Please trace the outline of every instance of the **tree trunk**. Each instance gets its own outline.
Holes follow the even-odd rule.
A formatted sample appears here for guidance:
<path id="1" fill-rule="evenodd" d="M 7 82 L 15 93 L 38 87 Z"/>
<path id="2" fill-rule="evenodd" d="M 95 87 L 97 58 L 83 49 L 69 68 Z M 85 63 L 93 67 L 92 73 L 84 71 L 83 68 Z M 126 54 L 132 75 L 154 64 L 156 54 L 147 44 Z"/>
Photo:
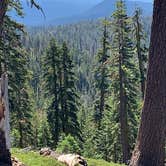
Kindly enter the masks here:
<path id="1" fill-rule="evenodd" d="M 1 76 L 0 85 L 0 110 L 1 114 L 0 121 L 0 165 L 7 166 L 12 166 L 10 152 L 10 143 L 9 130 L 10 132 L 9 123 L 9 111 L 8 94 L 8 78 L 6 74 L 2 74 Z M 0 3 L 0 40 L 2 40 L 3 28 L 2 29 L 3 22 L 7 9 L 8 1 L 6 0 L 1 0 Z M 1 65 L 0 66 L 1 69 Z M 1 64 L 1 61 L 0 63 Z"/>
<path id="2" fill-rule="evenodd" d="M 130 166 L 164 166 L 164 155 L 165 151 L 164 148 L 165 144 L 166 124 L 166 32 L 165 34 L 166 26 L 166 0 L 155 0 L 154 4 L 154 8 L 152 28 L 150 48 L 149 59 L 149 66 L 147 80 L 147 85 L 144 105 L 142 113 L 142 117 L 136 146 L 131 159 Z"/>
<path id="3" fill-rule="evenodd" d="M 121 141 L 122 149 L 123 159 L 123 163 L 127 163 L 129 159 L 130 150 L 129 149 L 128 131 L 127 115 L 126 102 L 126 98 L 124 86 L 124 75 L 122 67 L 123 65 L 123 55 L 124 57 L 123 48 L 123 37 L 124 35 L 122 29 L 121 29 L 119 33 L 119 40 L 118 38 L 119 46 L 119 82 L 120 92 L 119 96 L 120 102 L 119 107 L 120 123 L 120 127 Z M 123 24 L 121 20 L 119 20 L 121 28 L 122 26 L 123 28 Z"/>
<path id="4" fill-rule="evenodd" d="M 6 14 L 7 6 L 7 0 L 1 0 L 0 3 L 0 38 L 2 35 L 2 26 L 5 14 Z"/>
<path id="5" fill-rule="evenodd" d="M 142 99 L 144 99 L 145 85 L 145 81 L 144 70 L 144 66 L 141 53 L 141 36 L 140 31 L 141 33 L 141 28 L 139 22 L 139 15 L 137 11 L 136 20 L 136 27 L 135 25 L 136 33 L 136 43 L 137 53 L 139 65 L 140 75 L 141 93 L 142 91 Z"/>
<path id="6" fill-rule="evenodd" d="M 10 143 L 9 130 L 10 132 L 9 123 L 9 112 L 8 95 L 8 78 L 6 74 L 3 74 L 1 79 L 0 82 L 0 115 L 0 165 L 6 166 L 10 166 L 13 164 L 11 164 L 10 147 Z"/>
<path id="7" fill-rule="evenodd" d="M 122 150 L 123 156 L 123 163 L 127 163 L 129 159 L 129 148 L 128 135 L 128 131 L 127 116 L 126 105 L 124 87 L 123 88 L 124 84 L 124 81 L 122 67 L 122 54 L 120 54 L 119 63 L 119 69 L 120 85 L 120 106 L 119 110 L 120 116 L 120 121 L 121 137 Z"/>
<path id="8" fill-rule="evenodd" d="M 23 148 L 23 134 L 22 129 L 23 131 L 21 122 L 19 122 L 19 131 L 20 135 L 19 142 L 19 147 L 22 148 Z"/>

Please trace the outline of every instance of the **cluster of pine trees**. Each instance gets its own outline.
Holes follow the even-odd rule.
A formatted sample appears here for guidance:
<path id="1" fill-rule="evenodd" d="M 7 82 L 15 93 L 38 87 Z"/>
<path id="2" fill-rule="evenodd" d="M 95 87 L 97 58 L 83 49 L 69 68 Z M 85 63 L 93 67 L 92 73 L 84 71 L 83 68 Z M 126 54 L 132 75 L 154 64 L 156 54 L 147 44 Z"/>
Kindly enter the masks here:
<path id="1" fill-rule="evenodd" d="M 131 156 L 131 154 L 137 135 L 138 123 L 140 119 L 140 110 L 144 96 L 147 62 L 147 43 L 142 21 L 140 9 L 136 9 L 133 18 L 127 16 L 125 4 L 123 1 L 118 1 L 116 5 L 116 10 L 109 21 L 105 20 L 103 24 L 103 35 L 101 43 L 101 49 L 97 56 L 97 63 L 95 71 L 95 79 L 96 95 L 94 103 L 94 127 L 90 137 L 86 139 L 86 143 L 93 142 L 93 147 L 86 145 L 86 150 L 91 149 L 87 155 L 101 157 L 109 161 L 120 162 L 127 163 Z"/>
<path id="2" fill-rule="evenodd" d="M 66 43 L 64 42 L 61 47 L 58 46 L 54 39 L 53 38 L 50 42 L 49 46 L 43 60 L 44 75 L 43 75 L 45 82 L 46 94 L 49 99 L 48 116 L 48 121 L 50 125 L 54 143 L 54 146 L 56 146 L 59 140 L 60 133 L 65 133 L 63 134 L 68 135 L 70 134 L 79 138 L 81 138 L 81 132 L 79 128 L 79 124 L 77 119 L 77 115 L 79 108 L 79 97 L 76 90 L 76 77 L 74 72 L 74 68 L 71 55 Z"/>
<path id="3" fill-rule="evenodd" d="M 100 25 L 100 21 L 93 21 L 67 26 L 54 27 L 29 28 L 30 36 L 26 35 L 23 30 L 23 26 L 11 20 L 11 18 L 6 16 L 4 23 L 4 37 L 0 45 L 1 73 L 7 71 L 9 75 L 9 92 L 11 116 L 11 136 L 13 145 L 21 148 L 29 146 L 36 148 L 46 146 L 50 146 L 56 149 L 64 140 L 74 140 L 79 147 L 79 151 L 87 157 L 100 158 L 110 161 L 127 163 L 131 156 L 131 153 L 134 147 L 140 118 L 140 113 L 145 92 L 148 44 L 148 36 L 145 31 L 140 9 L 136 9 L 133 18 L 127 15 L 125 4 L 123 1 L 117 1 L 116 9 L 111 18 L 105 18 Z M 20 3 L 15 4 L 19 15 L 22 15 Z"/>

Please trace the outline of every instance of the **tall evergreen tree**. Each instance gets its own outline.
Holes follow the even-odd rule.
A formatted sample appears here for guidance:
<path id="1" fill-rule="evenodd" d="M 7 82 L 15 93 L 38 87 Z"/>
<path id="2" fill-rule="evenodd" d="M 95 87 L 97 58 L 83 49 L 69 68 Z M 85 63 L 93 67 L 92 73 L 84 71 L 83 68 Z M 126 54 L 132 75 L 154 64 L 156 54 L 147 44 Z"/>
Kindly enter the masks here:
<path id="1" fill-rule="evenodd" d="M 134 140 L 131 136 L 135 137 L 136 133 L 134 131 L 136 128 L 136 114 L 135 112 L 137 108 L 137 82 L 136 75 L 137 71 L 135 66 L 133 62 L 134 61 L 133 57 L 134 53 L 134 45 L 131 39 L 131 23 L 126 13 L 125 3 L 121 0 L 116 3 L 116 10 L 113 14 L 112 24 L 113 32 L 112 50 L 111 67 L 112 95 L 114 102 L 115 108 L 119 113 L 115 116 L 119 119 L 115 121 L 118 122 L 120 127 L 120 140 L 122 148 L 123 160 L 124 164 L 128 161 L 130 156 L 131 146 Z"/>
<path id="2" fill-rule="evenodd" d="M 60 130 L 60 117 L 59 98 L 59 88 L 58 77 L 58 73 L 59 69 L 58 68 L 60 65 L 60 50 L 55 40 L 53 39 L 51 39 L 49 45 L 48 50 L 47 48 L 46 54 L 43 60 L 44 74 L 45 83 L 45 87 L 47 91 L 46 94 L 50 99 L 50 103 L 48 113 L 48 121 L 50 125 L 51 131 L 53 137 L 54 145 L 56 146 L 58 142 L 59 138 Z"/>
<path id="3" fill-rule="evenodd" d="M 105 19 L 103 22 L 103 35 L 101 43 L 102 47 L 98 54 L 97 67 L 95 72 L 95 76 L 97 93 L 96 95 L 98 96 L 95 102 L 95 110 L 94 117 L 96 124 L 97 122 L 100 127 L 100 123 L 102 119 L 104 112 L 105 109 L 108 109 L 109 106 L 106 103 L 107 97 L 108 99 L 109 80 L 109 69 L 108 65 L 109 53 L 109 41 L 108 30 L 108 26 L 109 22 Z"/>
<path id="4" fill-rule="evenodd" d="M 60 95 L 61 109 L 62 128 L 62 129 L 65 134 L 70 134 L 74 136 L 79 136 L 77 137 L 81 138 L 78 120 L 77 118 L 77 114 L 79 110 L 78 106 L 79 102 L 79 97 L 77 93 L 76 84 L 76 77 L 74 71 L 74 66 L 72 60 L 72 58 L 69 52 L 69 50 L 65 42 L 64 42 L 62 46 L 61 63 L 62 61 L 61 68 L 62 66 L 60 73 L 60 89 L 61 97 Z"/>
<path id="5" fill-rule="evenodd" d="M 3 38 L 5 37 L 4 33 L 6 29 L 5 29 L 3 25 L 4 23 L 4 18 L 5 18 L 8 7 L 9 5 L 12 9 L 14 8 L 18 14 L 18 15 L 22 14 L 21 10 L 20 9 L 20 1 L 11 0 L 13 1 L 11 1 L 4 0 L 0 1 L 0 46 L 3 42 Z M 4 135 L 8 135 L 8 137 L 9 137 L 9 134 L 6 134 L 10 132 L 8 131 L 0 131 L 0 136 L 1 134 L 0 141 L 0 161 L 1 165 L 3 165 L 7 164 L 8 166 L 11 165 L 12 165 L 10 157 L 10 148 L 8 144 L 8 146 L 6 145 L 10 142 L 9 138 L 4 137 L 6 136 Z M 5 102 L 6 106 L 4 109 L 6 110 L 7 113 L 9 111 L 7 107 L 8 103 L 9 103 L 8 94 L 6 94 L 5 98 Z M 9 125 L 9 120 L 7 116 L 5 119 L 5 123 Z M 37 4 L 33 1 L 35 0 L 31 0 L 32 5 L 36 5 Z M 1 54 L 5 53 L 3 51 L 5 50 L 1 50 Z M 5 84 L 6 84 L 8 80 L 5 77 L 6 81 Z M 9 88 L 6 88 L 6 92 L 8 93 L 7 89 Z M 6 127 L 6 130 L 9 128 L 9 127 Z M 9 85 L 5 85 L 6 87 Z M 1 130 L 3 130 L 2 127 Z M 1 71 L 2 73 L 2 70 L 0 70 Z M 3 97 L 5 96 L 0 96 Z M 2 64 L 2 61 L 1 62 Z"/>
<path id="6" fill-rule="evenodd" d="M 142 97 L 144 99 L 145 88 L 146 76 L 146 72 L 147 64 L 146 66 L 147 60 L 147 54 L 148 50 L 147 45 L 146 36 L 143 26 L 143 22 L 141 16 L 141 9 L 137 8 L 134 15 L 133 19 L 134 27 L 134 35 L 136 47 L 136 51 L 138 59 L 140 75 L 140 83 L 141 87 Z"/>
<path id="7" fill-rule="evenodd" d="M 77 119 L 78 105 L 79 104 L 78 99 L 79 99 L 76 88 L 76 78 L 75 76 L 73 62 L 67 46 L 65 42 L 63 44 L 61 50 L 58 46 L 53 38 L 50 42 L 50 45 L 47 51 L 46 55 L 44 59 L 44 70 L 45 84 L 47 91 L 47 96 L 49 96 L 52 100 L 49 108 L 48 115 L 48 121 L 50 124 L 53 137 L 55 145 L 56 145 L 59 139 L 60 134 L 63 133 L 67 135 L 70 134 L 77 137 L 77 138 L 81 138 L 81 132 L 80 134 L 79 124 Z"/>
<path id="8" fill-rule="evenodd" d="M 8 73 L 9 77 L 9 101 L 11 113 L 11 119 L 12 123 L 11 128 L 19 131 L 20 142 L 20 146 L 26 146 L 29 142 L 26 140 L 30 140 L 30 136 L 28 138 L 28 135 L 32 136 L 31 127 L 31 110 L 30 97 L 28 92 L 29 90 L 27 83 L 28 83 L 29 75 L 28 67 L 27 54 L 21 43 L 21 38 L 22 32 L 21 34 L 22 25 L 18 24 L 13 21 L 8 17 L 6 17 L 4 23 L 5 33 L 5 37 L 3 40 L 3 44 L 1 49 L 2 49 L 4 54 L 2 54 L 1 59 L 4 65 L 5 71 Z M 24 131 L 27 130 L 26 132 Z"/>

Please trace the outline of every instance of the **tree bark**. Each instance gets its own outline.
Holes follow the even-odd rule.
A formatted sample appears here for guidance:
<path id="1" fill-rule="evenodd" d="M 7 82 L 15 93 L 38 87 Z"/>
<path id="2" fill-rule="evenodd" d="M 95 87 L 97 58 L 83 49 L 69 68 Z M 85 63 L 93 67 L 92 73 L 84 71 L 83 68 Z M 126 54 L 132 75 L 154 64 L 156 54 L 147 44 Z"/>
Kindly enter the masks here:
<path id="1" fill-rule="evenodd" d="M 10 149 L 10 143 L 9 130 L 10 132 L 9 123 L 9 111 L 8 94 L 8 78 L 6 74 L 2 74 L 1 76 L 0 85 L 0 99 L 1 103 L 0 108 L 1 112 L 0 125 L 0 165 L 7 166 L 12 166 L 11 160 Z M 0 40 L 2 40 L 3 32 L 3 23 L 4 19 L 7 9 L 8 1 L 6 0 L 1 0 L 0 3 Z M 1 64 L 1 61 L 0 63 Z M 1 65 L 0 66 L 1 68 Z"/>
<path id="2" fill-rule="evenodd" d="M 4 17 L 6 13 L 7 9 L 7 0 L 1 0 L 0 3 L 0 38 L 2 35 L 2 28 Z"/>
<path id="3" fill-rule="evenodd" d="M 8 94 L 8 78 L 6 74 L 2 74 L 2 77 L 0 81 L 0 165 L 6 166 L 10 166 L 12 165 L 11 161 L 10 150 L 10 140 L 9 133 L 10 129 L 9 122 L 9 111 Z"/>
<path id="4" fill-rule="evenodd" d="M 165 144 L 166 128 L 166 32 L 165 34 L 166 26 L 166 0 L 154 0 L 154 7 L 151 38 L 149 57 L 149 66 L 147 80 L 147 85 L 144 105 L 142 113 L 141 123 L 137 140 L 136 146 L 131 159 L 130 166 L 164 166 L 164 155 L 165 151 L 164 148 Z"/>

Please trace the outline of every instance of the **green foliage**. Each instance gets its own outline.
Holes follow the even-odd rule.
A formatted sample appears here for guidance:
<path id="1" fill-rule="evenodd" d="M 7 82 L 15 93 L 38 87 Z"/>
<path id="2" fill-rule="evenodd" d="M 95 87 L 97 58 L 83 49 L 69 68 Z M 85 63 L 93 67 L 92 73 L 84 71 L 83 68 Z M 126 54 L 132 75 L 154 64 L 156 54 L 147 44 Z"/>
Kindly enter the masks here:
<path id="1" fill-rule="evenodd" d="M 60 50 L 56 43 L 56 42 L 53 38 L 50 42 L 50 43 L 45 56 L 43 60 L 44 76 L 45 84 L 44 84 L 46 92 L 44 93 L 48 96 L 47 97 L 51 99 L 51 101 L 48 110 L 48 122 L 49 122 L 52 135 L 54 141 L 54 145 L 56 146 L 59 139 L 59 135 L 61 127 L 60 126 L 60 119 L 59 100 L 59 86 L 58 77 L 60 58 Z"/>
<path id="2" fill-rule="evenodd" d="M 12 149 L 12 154 L 15 158 L 16 157 L 22 162 L 26 165 L 29 166 L 63 166 L 65 165 L 60 163 L 54 159 L 49 158 L 38 155 L 40 154 L 36 152 L 23 152 L 22 150 L 18 149 Z"/>
<path id="3" fill-rule="evenodd" d="M 63 166 L 65 165 L 58 162 L 54 159 L 49 158 L 40 156 L 38 153 L 34 152 L 22 152 L 22 150 L 16 149 L 14 149 L 16 148 L 12 149 L 12 155 L 16 157 L 21 161 L 28 166 Z M 102 160 L 90 159 L 91 158 L 87 159 L 88 165 L 89 166 L 120 166 L 119 164 L 111 163 L 105 162 L 107 161 Z M 125 165 L 120 165 L 123 166 Z"/>
<path id="4" fill-rule="evenodd" d="M 139 117 L 142 104 L 140 89 L 141 84 L 142 97 L 144 96 L 143 87 L 146 79 L 147 57 L 147 37 L 145 34 L 143 22 L 140 10 L 136 10 L 132 19 L 127 16 L 126 9 L 124 1 L 119 0 L 116 5 L 116 9 L 110 21 L 104 20 L 102 27 L 98 21 L 92 21 L 63 26 L 29 28 L 30 36 L 25 36 L 22 25 L 17 23 L 7 16 L 5 17 L 3 28 L 4 30 L 0 45 L 0 73 L 7 71 L 9 78 L 9 92 L 11 116 L 11 126 L 12 144 L 17 147 L 23 147 L 33 145 L 35 148 L 48 146 L 57 147 L 57 151 L 64 153 L 81 153 L 88 157 L 99 158 L 109 161 L 122 162 L 123 155 L 122 140 L 122 128 L 125 127 L 127 138 L 125 141 L 128 142 L 130 151 L 133 149 L 137 133 Z M 14 154 L 29 165 L 61 165 L 53 160 L 43 158 L 35 153 L 22 154 L 14 149 Z M 21 4 L 19 0 L 14 0 L 9 2 L 9 9 L 14 8 L 19 16 L 23 16 Z M 93 160 L 89 159 L 89 166 L 106 165 L 114 165 L 101 160 Z M 32 0 L 29 1 L 37 8 L 43 10 Z M 125 124 L 120 120 L 125 117 Z M 60 139 L 62 134 L 64 139 Z M 94 57 L 97 53 L 97 58 Z"/>
<path id="5" fill-rule="evenodd" d="M 70 134 L 81 139 L 81 133 L 79 128 L 79 124 L 77 118 L 78 106 L 79 102 L 78 104 L 79 97 L 76 91 L 76 78 L 75 76 L 73 63 L 67 46 L 66 43 L 63 43 L 62 48 L 58 47 L 54 39 L 53 38 L 50 42 L 49 49 L 48 47 L 47 52 L 44 58 L 44 71 L 45 85 L 47 97 L 51 98 L 51 102 L 49 106 L 48 117 L 48 121 L 50 125 L 51 131 L 53 138 L 54 142 L 54 146 L 56 146 L 57 142 L 58 142 L 60 133 L 65 133 L 66 135 Z"/>
<path id="6" fill-rule="evenodd" d="M 135 11 L 133 18 L 133 25 L 134 25 L 133 29 L 133 33 L 135 41 L 136 52 L 138 60 L 138 65 L 140 77 L 140 83 L 142 99 L 144 99 L 145 89 L 146 76 L 147 68 L 148 50 L 147 41 L 147 37 L 143 26 L 143 22 L 141 13 L 141 9 L 137 8 Z"/>
<path id="7" fill-rule="evenodd" d="M 78 143 L 75 138 L 70 135 L 67 136 L 62 140 L 59 142 L 57 147 L 56 151 L 62 153 L 67 153 L 65 154 L 70 153 L 80 153 L 80 148 L 78 144 Z"/>
<path id="8" fill-rule="evenodd" d="M 49 124 L 47 118 L 46 111 L 44 110 L 38 110 L 34 113 L 32 121 L 33 127 L 32 126 L 33 138 L 33 145 L 35 148 L 42 147 L 50 147 L 52 144 L 52 137 Z"/>
<path id="9" fill-rule="evenodd" d="M 130 153 L 133 147 L 133 144 L 135 141 L 137 133 L 138 120 L 139 112 L 137 112 L 138 108 L 139 95 L 138 90 L 138 80 L 139 76 L 138 74 L 138 70 L 135 63 L 134 64 L 135 59 L 134 55 L 134 45 L 132 39 L 131 40 L 132 30 L 131 21 L 126 14 L 125 4 L 121 1 L 117 1 L 117 8 L 113 15 L 112 21 L 113 37 L 111 49 L 112 53 L 111 62 L 112 62 L 110 67 L 111 71 L 110 73 L 112 82 L 111 87 L 112 92 L 111 97 L 114 105 L 113 109 L 115 109 L 113 115 L 115 119 L 113 119 L 115 125 L 119 123 L 120 131 L 117 136 L 117 145 L 120 137 L 121 141 L 119 142 L 124 142 L 122 139 L 126 139 L 126 146 L 128 146 Z M 125 145 L 121 144 L 123 150 L 124 152 Z M 125 155 L 123 152 L 123 156 Z"/>
<path id="10" fill-rule="evenodd" d="M 103 35 L 101 43 L 102 47 L 103 48 L 99 51 L 97 59 L 98 62 L 96 66 L 97 66 L 95 72 L 95 79 L 96 95 L 96 99 L 94 105 L 94 110 L 95 108 L 94 115 L 94 119 L 96 123 L 100 126 L 100 123 L 104 114 L 105 109 L 109 109 L 109 107 L 106 103 L 107 97 L 108 99 L 109 89 L 109 80 L 110 82 L 109 75 L 109 70 L 108 63 L 110 55 L 109 48 L 109 39 L 108 28 L 108 24 L 109 22 L 105 19 L 104 23 L 103 24 Z"/>
<path id="11" fill-rule="evenodd" d="M 12 133 L 14 146 L 18 146 L 20 141 L 20 136 L 17 123 L 19 118 L 16 110 L 26 112 L 26 114 L 22 113 L 19 115 L 32 123 L 30 128 L 23 123 L 28 133 L 24 132 L 26 143 L 24 146 L 29 145 L 31 141 L 35 147 L 52 146 L 54 149 L 58 143 L 62 144 L 60 149 L 72 149 L 75 144 L 79 145 L 82 154 L 88 157 L 101 158 L 109 161 L 122 162 L 121 128 L 120 121 L 120 114 L 119 110 L 121 101 L 120 98 L 120 85 L 121 83 L 124 94 L 127 119 L 128 136 L 130 151 L 134 146 L 141 107 L 140 88 L 139 78 L 142 77 L 145 81 L 146 65 L 146 53 L 147 37 L 144 33 L 142 19 L 139 20 L 141 28 L 140 35 L 141 36 L 140 45 L 143 65 L 142 67 L 144 72 L 143 77 L 139 74 L 139 67 L 137 53 L 138 45 L 139 41 L 136 37 L 136 12 L 132 19 L 127 16 L 125 6 L 122 1 L 118 1 L 117 5 L 117 9 L 110 21 L 104 21 L 103 26 L 97 21 L 87 21 L 72 25 L 28 28 L 30 32 L 29 36 L 23 36 L 22 41 L 29 53 L 28 57 L 25 50 L 22 47 L 20 41 L 20 32 L 15 29 L 22 27 L 6 18 L 6 26 L 7 32 L 5 40 L 11 44 L 1 45 L 1 59 L 3 63 L 7 60 L 7 65 L 9 69 L 10 80 L 10 100 L 12 112 Z M 19 92 L 20 87 L 25 89 L 29 97 Z M 20 100 L 22 104 L 22 109 L 17 107 L 19 106 L 17 99 L 18 93 L 20 96 Z M 65 138 L 69 135 L 79 141 L 69 140 Z M 91 165 L 104 164 L 94 160 Z M 16 40 L 21 48 L 14 49 Z M 35 110 L 32 117 L 28 116 L 27 111 L 31 115 L 31 110 Z M 120 79 L 119 67 L 122 73 L 122 82 Z M 22 80 L 26 80 L 24 86 L 21 85 Z M 61 140 L 61 135 L 64 135 L 65 140 Z M 6 58 L 3 53 L 10 56 Z M 100 121 L 100 126 L 95 122 Z M 16 30 L 18 33 L 12 33 Z M 94 122 L 94 116 L 96 121 Z"/>
<path id="12" fill-rule="evenodd" d="M 19 134 L 19 144 L 17 141 L 17 146 L 23 147 L 28 145 L 32 143 L 31 137 L 32 135 L 31 129 L 32 125 L 31 123 L 32 111 L 31 101 L 29 92 L 30 90 L 28 83 L 29 79 L 29 74 L 27 57 L 27 53 L 21 41 L 22 30 L 23 26 L 19 24 L 12 20 L 11 19 L 10 17 L 6 16 L 4 20 L 3 29 L 4 27 L 4 36 L 1 41 L 0 48 L 0 58 L 1 60 L 0 73 L 5 72 L 7 72 L 9 77 L 9 105 L 11 112 L 12 116 L 11 117 L 11 128 L 15 130 L 14 132 Z"/>
<path id="13" fill-rule="evenodd" d="M 120 166 L 119 164 L 111 163 L 109 163 L 103 160 L 90 159 L 86 160 L 88 161 L 88 166 Z M 122 166 L 124 166 L 124 165 L 120 165 Z"/>

